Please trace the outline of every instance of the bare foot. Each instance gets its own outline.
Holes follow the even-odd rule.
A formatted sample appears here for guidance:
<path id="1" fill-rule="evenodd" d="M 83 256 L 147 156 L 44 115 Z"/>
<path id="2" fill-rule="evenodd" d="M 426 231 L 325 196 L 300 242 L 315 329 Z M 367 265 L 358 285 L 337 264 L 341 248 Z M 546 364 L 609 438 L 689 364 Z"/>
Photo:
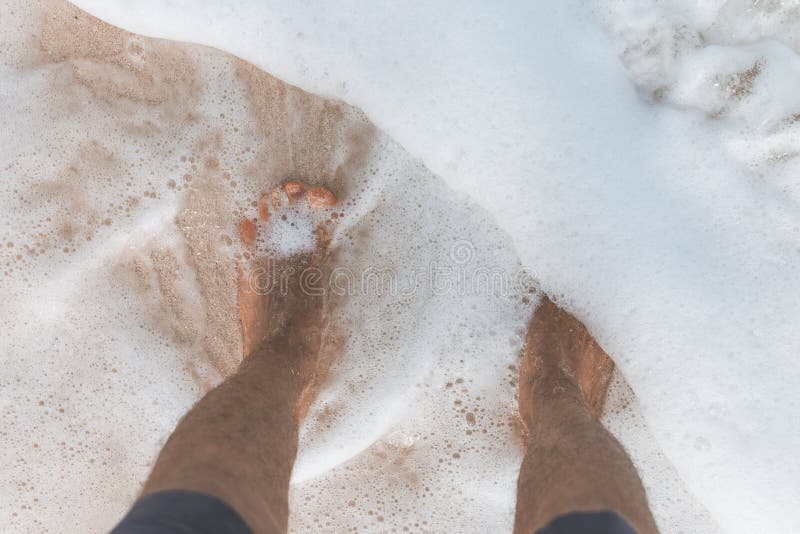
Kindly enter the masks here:
<path id="1" fill-rule="evenodd" d="M 307 408 L 320 370 L 320 350 L 325 323 L 324 309 L 325 285 L 328 279 L 330 261 L 328 248 L 335 220 L 342 214 L 334 209 L 338 200 L 331 191 L 322 187 L 308 187 L 300 181 L 289 181 L 263 196 L 258 202 L 257 213 L 241 222 L 240 231 L 246 251 L 239 266 L 239 307 L 242 326 L 244 359 L 266 350 L 269 358 L 280 358 L 296 379 L 299 392 L 297 415 L 302 418 Z"/>
<path id="2" fill-rule="evenodd" d="M 544 296 L 529 325 L 526 343 L 520 368 L 519 395 L 520 415 L 530 430 L 538 405 L 544 400 L 551 397 L 571 396 L 579 402 L 585 403 L 595 417 L 600 417 L 614 367 L 614 363 L 592 337 L 581 322 Z"/>

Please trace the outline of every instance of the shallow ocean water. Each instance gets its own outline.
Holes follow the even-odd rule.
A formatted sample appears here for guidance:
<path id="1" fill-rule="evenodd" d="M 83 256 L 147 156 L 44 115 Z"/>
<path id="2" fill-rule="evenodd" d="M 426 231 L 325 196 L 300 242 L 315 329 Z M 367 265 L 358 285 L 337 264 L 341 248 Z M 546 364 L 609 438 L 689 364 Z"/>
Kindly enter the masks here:
<path id="1" fill-rule="evenodd" d="M 797 444 L 795 339 L 798 232 L 793 170 L 791 12 L 732 2 L 706 4 L 599 2 L 594 13 L 571 2 L 544 8 L 507 3 L 448 12 L 447 3 L 415 11 L 345 10 L 282 4 L 139 3 L 77 3 L 130 30 L 218 46 L 307 89 L 344 99 L 362 109 L 304 92 L 228 54 L 200 46 L 150 39 L 115 29 L 62 2 L 26 3 L 8 0 L 0 4 L 2 25 L 2 257 L 2 363 L 4 520 L 13 530 L 104 531 L 122 515 L 175 422 L 193 401 L 234 368 L 241 350 L 235 306 L 235 223 L 258 195 L 290 176 L 327 184 L 344 199 L 346 216 L 336 237 L 340 266 L 352 274 L 353 290 L 334 300 L 337 338 L 346 348 L 304 429 L 291 497 L 293 530 L 509 531 L 520 452 L 514 409 L 515 367 L 534 288 L 543 287 L 585 320 L 621 367 L 605 421 L 635 457 L 664 532 L 744 532 L 766 513 L 782 533 L 795 524 L 792 449 Z M 399 30 L 380 39 L 380 21 Z M 420 50 L 435 37 L 439 41 L 427 57 Z"/>

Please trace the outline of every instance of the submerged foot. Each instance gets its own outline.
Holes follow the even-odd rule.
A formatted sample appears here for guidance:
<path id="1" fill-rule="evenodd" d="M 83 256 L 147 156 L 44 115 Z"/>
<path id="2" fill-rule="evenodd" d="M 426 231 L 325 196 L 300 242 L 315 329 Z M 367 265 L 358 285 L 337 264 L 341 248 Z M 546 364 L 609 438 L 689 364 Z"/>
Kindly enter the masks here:
<path id="1" fill-rule="evenodd" d="M 586 405 L 595 417 L 600 417 L 614 367 L 614 363 L 593 338 L 582 323 L 544 296 L 529 325 L 526 343 L 520 368 L 519 395 L 520 414 L 528 428 L 532 424 L 538 405 L 554 397 L 570 396 Z"/>
<path id="2" fill-rule="evenodd" d="M 246 250 L 239 266 L 239 306 L 242 329 L 244 359 L 267 348 L 270 358 L 280 358 L 298 380 L 301 400 L 298 404 L 299 415 L 305 412 L 320 371 L 320 351 L 325 323 L 324 308 L 325 286 L 329 273 L 330 257 L 328 249 L 335 221 L 342 215 L 336 209 L 337 199 L 331 191 L 322 187 L 308 187 L 300 181 L 289 181 L 265 195 L 258 201 L 256 213 L 241 222 L 240 231 Z"/>

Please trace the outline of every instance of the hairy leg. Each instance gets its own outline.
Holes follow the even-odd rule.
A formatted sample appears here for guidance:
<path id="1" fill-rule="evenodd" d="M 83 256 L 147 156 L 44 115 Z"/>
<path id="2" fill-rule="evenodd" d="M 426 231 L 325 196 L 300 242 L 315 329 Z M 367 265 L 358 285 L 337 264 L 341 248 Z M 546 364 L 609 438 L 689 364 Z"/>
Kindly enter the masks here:
<path id="1" fill-rule="evenodd" d="M 288 182 L 259 201 L 258 216 L 242 221 L 242 238 L 247 248 L 240 266 L 239 301 L 245 357 L 238 371 L 197 403 L 180 422 L 160 453 L 155 466 L 144 487 L 143 495 L 165 490 L 190 490 L 217 497 L 233 508 L 255 533 L 285 532 L 287 527 L 289 482 L 297 449 L 299 423 L 310 400 L 317 378 L 324 321 L 322 287 L 308 287 L 324 280 L 329 260 L 327 248 L 331 221 L 340 215 L 329 210 L 337 201 L 331 192 L 322 188 L 308 189 L 300 182 Z M 270 226 L 300 217 L 312 217 L 316 230 L 309 237 L 313 243 L 309 249 L 283 256 L 265 247 L 259 233 L 270 232 Z M 292 232 L 298 226 L 294 223 L 287 228 Z M 313 271 L 313 277 L 303 276 Z"/>
<path id="2" fill-rule="evenodd" d="M 200 400 L 181 421 L 160 453 L 155 466 L 144 487 L 143 495 L 169 489 L 191 490 L 218 497 L 234 509 L 255 532 L 285 532 L 288 519 L 288 497 L 289 481 L 297 449 L 298 425 L 294 412 L 300 390 L 297 378 L 290 367 L 283 363 L 283 355 L 269 345 L 251 354 L 243 363 L 238 372 Z"/>
<path id="3" fill-rule="evenodd" d="M 531 320 L 520 372 L 520 412 L 528 432 L 528 445 L 518 480 L 517 506 L 514 531 L 518 534 L 533 534 L 557 517 L 574 512 L 612 511 L 621 516 L 641 534 L 658 532 L 640 479 L 623 446 L 598 422 L 613 368 L 612 362 L 579 321 L 545 297 Z"/>

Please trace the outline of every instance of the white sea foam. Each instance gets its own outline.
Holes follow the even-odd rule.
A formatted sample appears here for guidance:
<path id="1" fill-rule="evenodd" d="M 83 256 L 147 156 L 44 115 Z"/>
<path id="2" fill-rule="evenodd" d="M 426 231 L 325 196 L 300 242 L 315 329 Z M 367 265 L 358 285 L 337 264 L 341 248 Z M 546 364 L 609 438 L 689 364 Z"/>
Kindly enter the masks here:
<path id="1" fill-rule="evenodd" d="M 473 247 L 468 267 L 518 272 L 517 256 L 540 285 L 583 319 L 618 363 L 664 456 L 629 409 L 610 413 L 607 422 L 633 453 L 648 486 L 664 531 L 759 531 L 794 532 L 800 528 L 797 451 L 800 441 L 796 385 L 800 383 L 798 289 L 800 216 L 797 205 L 797 15 L 792 2 L 596 1 L 594 14 L 584 2 L 431 2 L 403 7 L 358 3 L 79 0 L 75 4 L 112 23 L 143 34 L 206 44 L 227 50 L 302 88 L 355 104 L 395 142 L 380 133 L 354 189 L 341 240 L 351 265 L 398 268 L 403 278 L 433 262 L 462 257 L 464 239 Z M 341 316 L 347 318 L 347 350 L 305 431 L 292 495 L 294 529 L 408 527 L 412 530 L 488 531 L 509 526 L 518 456 L 510 427 L 497 424 L 511 412 L 513 388 L 504 389 L 528 309 L 514 292 L 500 296 L 439 294 L 430 287 L 409 299 L 397 294 L 341 300 Z M 91 290 L 94 304 L 112 301 L 89 271 L 123 255 L 111 245 L 131 231 L 129 253 L 147 274 L 166 258 L 151 250 L 169 250 L 180 267 L 187 263 L 166 229 L 157 237 L 139 223 L 179 200 L 163 182 L 149 184 L 151 172 L 175 175 L 193 171 L 172 156 L 195 151 L 201 131 L 162 131 L 185 147 L 170 155 L 153 138 L 120 151 L 133 186 L 110 183 L 102 199 L 122 203 L 130 189 L 156 191 L 149 205 L 93 234 L 93 241 L 63 261 L 49 251 L 4 284 L 5 347 L 4 404 L 14 405 L 5 475 L 10 486 L 24 479 L 41 489 L 53 469 L 66 481 L 82 468 L 67 445 L 46 450 L 46 460 L 34 465 L 28 450 L 32 436 L 93 431 L 83 442 L 96 447 L 122 436 L 112 452 L 124 472 L 110 487 L 98 481 L 107 471 L 86 469 L 85 488 L 112 487 L 102 495 L 116 511 L 134 490 L 161 436 L 201 390 L 181 369 L 186 347 L 164 347 L 161 321 L 130 334 L 129 326 L 157 305 L 173 314 L 192 306 L 134 299 L 108 321 L 86 320 L 84 295 Z M 42 126 L 29 92 L 52 82 L 52 69 L 19 69 L 9 60 L 3 63 L 3 163 L 14 161 L 12 176 L 39 176 L 48 163 L 33 149 L 55 143 L 100 157 L 74 129 L 75 119 L 52 110 L 47 143 L 36 143 Z M 200 110 L 211 118 L 223 107 L 227 160 L 258 163 L 238 150 L 254 141 L 238 111 L 245 96 L 233 89 L 208 91 Z M 38 421 L 28 426 L 41 391 L 74 408 L 79 419 L 108 410 L 99 423 Z M 76 525 L 103 525 L 112 513 L 87 519 L 85 495 L 60 500 Z M 19 202 L 7 180 L 3 209 L 47 214 L 33 203 Z M 208 339 L 215 315 L 194 320 L 197 332 L 177 332 L 189 339 Z M 91 366 L 97 353 L 112 354 L 118 373 L 104 374 Z M 33 511 L 25 488 L 11 501 L 29 526 Z M 64 384 L 99 384 L 66 400 L 52 393 Z M 103 110 L 80 106 L 82 123 L 107 124 Z M 19 215 L 4 223 L 4 241 L 31 220 Z M 255 192 L 248 180 L 235 195 L 237 210 Z M 41 354 L 42 378 L 31 379 L 30 354 Z M 22 4 L 6 1 L 3 20 L 16 20 Z M 487 210 L 491 217 L 440 183 L 437 176 Z M 224 70 L 203 77 L 210 88 L 226 79 Z M 209 383 L 219 379 L 213 368 L 192 371 Z M 92 64 L 75 63 L 76 76 L 92 77 Z M 113 333 L 94 346 L 85 342 L 99 331 Z M 421 159 L 433 175 L 412 162 L 402 149 Z M 143 91 L 140 98 L 161 99 L 161 93 Z M 142 433 L 151 441 L 133 446 Z"/>

